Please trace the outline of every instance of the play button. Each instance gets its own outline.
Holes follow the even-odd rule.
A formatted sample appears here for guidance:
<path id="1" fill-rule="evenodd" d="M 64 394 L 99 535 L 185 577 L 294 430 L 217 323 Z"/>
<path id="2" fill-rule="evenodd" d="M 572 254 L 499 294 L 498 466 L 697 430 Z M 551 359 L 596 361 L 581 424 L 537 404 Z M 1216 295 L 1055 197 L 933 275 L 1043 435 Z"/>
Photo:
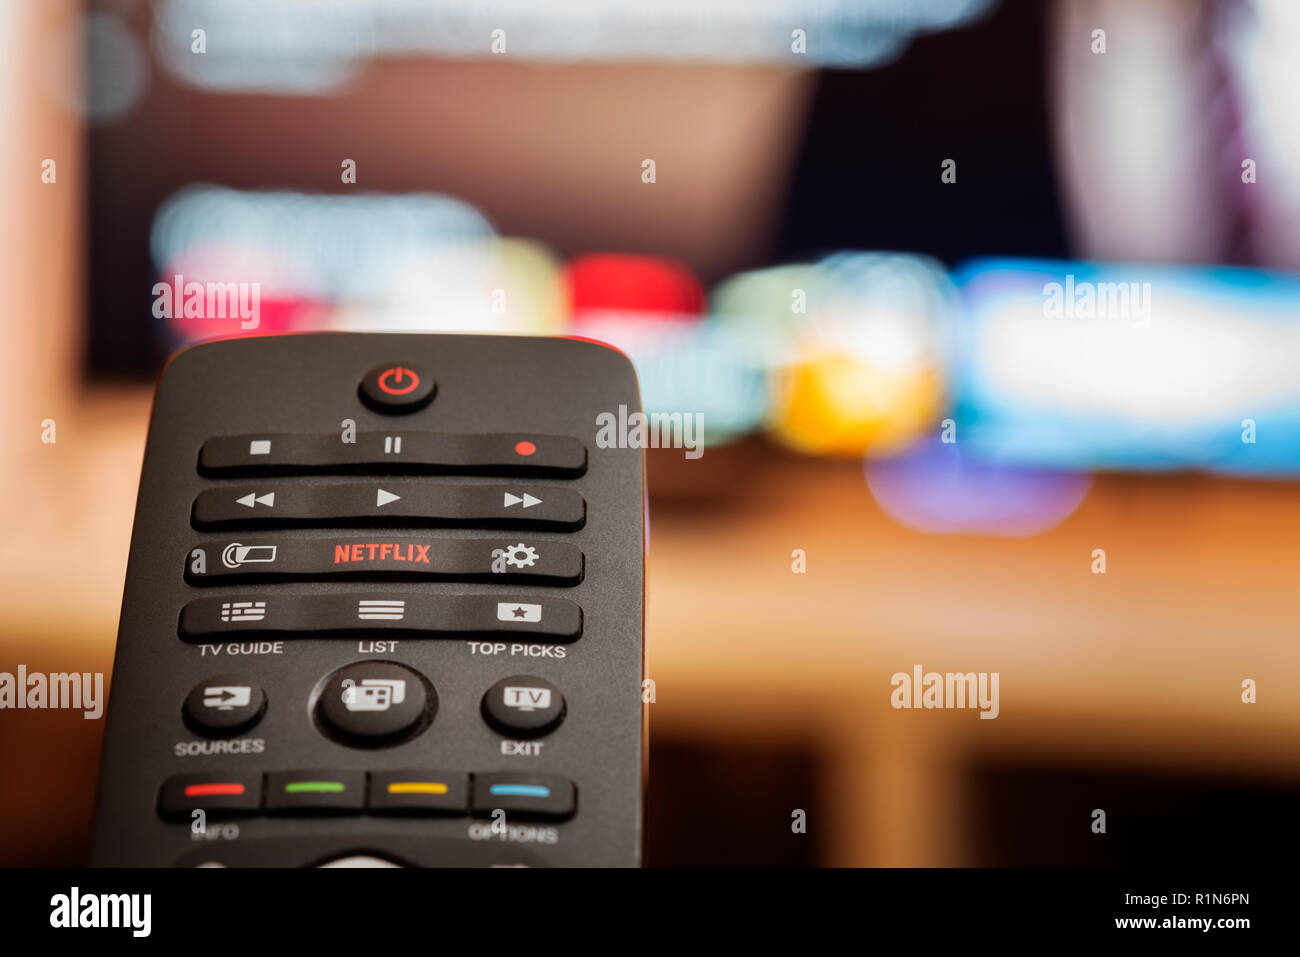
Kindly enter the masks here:
<path id="1" fill-rule="evenodd" d="M 382 489 L 377 489 L 376 504 L 377 507 L 385 505 L 400 499 L 400 496 Z"/>

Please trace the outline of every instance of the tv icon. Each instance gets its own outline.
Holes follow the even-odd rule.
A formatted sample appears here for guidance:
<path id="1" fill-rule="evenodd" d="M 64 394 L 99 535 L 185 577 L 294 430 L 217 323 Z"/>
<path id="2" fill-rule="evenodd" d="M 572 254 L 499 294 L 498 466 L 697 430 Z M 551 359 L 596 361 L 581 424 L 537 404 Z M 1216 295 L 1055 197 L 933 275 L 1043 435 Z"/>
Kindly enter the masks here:
<path id="1" fill-rule="evenodd" d="M 552 693 L 550 689 L 524 686 L 506 686 L 503 690 L 503 704 L 508 707 L 527 712 L 548 709 L 551 705 Z"/>

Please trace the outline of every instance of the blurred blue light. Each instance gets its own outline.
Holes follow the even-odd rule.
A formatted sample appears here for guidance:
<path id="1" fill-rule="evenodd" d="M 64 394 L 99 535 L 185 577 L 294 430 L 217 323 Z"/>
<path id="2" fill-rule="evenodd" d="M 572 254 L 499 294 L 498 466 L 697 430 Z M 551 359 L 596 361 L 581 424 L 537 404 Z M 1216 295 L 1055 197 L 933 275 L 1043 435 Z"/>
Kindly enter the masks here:
<path id="1" fill-rule="evenodd" d="M 253 274 L 229 277 L 262 282 L 268 289 L 324 301 L 388 302 L 397 290 L 409 287 L 431 258 L 454 256 L 462 263 L 488 259 L 496 253 L 495 231 L 474 207 L 453 198 L 431 194 L 314 195 L 287 191 L 248 192 L 210 186 L 193 186 L 174 195 L 162 205 L 154 220 L 150 241 L 155 266 L 159 271 L 211 249 L 232 250 L 248 262 Z"/>
<path id="2" fill-rule="evenodd" d="M 648 413 L 702 413 L 704 446 L 717 446 L 754 430 L 761 422 L 768 409 L 768 389 L 764 369 L 729 336 L 727 331 L 701 324 L 694 317 L 672 322 L 659 318 L 652 321 L 612 317 L 582 322 L 580 334 L 608 343 L 625 352 L 636 368 L 644 410 Z"/>
<path id="3" fill-rule="evenodd" d="M 1300 472 L 1300 277 L 1248 269 L 989 259 L 969 264 L 957 275 L 968 311 L 955 379 L 957 435 L 967 451 L 991 461 L 1048 467 L 1155 470 L 1193 468 L 1231 473 L 1282 476 Z"/>
<path id="4" fill-rule="evenodd" d="M 649 4 L 638 0 L 554 0 L 541 4 L 531 0 L 232 0 L 163 0 L 156 9 L 154 44 L 161 62 L 174 74 L 196 85 L 220 89 L 258 89 L 289 93 L 326 92 L 349 80 L 369 59 L 389 56 L 502 57 L 532 61 L 589 61 L 648 60 L 772 63 L 794 66 L 861 67 L 879 65 L 899 56 L 915 34 L 953 28 L 985 14 L 997 0 L 657 0 Z M 198 26 L 206 31 L 206 53 L 192 53 L 192 30 Z"/>

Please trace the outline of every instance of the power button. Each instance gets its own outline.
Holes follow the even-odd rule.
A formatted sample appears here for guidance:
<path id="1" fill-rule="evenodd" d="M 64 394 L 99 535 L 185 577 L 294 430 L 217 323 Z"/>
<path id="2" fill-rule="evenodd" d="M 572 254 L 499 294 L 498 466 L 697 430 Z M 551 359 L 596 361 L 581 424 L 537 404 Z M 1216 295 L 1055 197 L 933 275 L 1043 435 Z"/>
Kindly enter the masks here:
<path id="1" fill-rule="evenodd" d="M 363 401 L 374 410 L 385 413 L 396 414 L 412 412 L 424 407 L 431 401 L 436 390 L 436 382 L 426 373 L 418 367 L 406 362 L 396 361 L 375 366 L 366 373 L 358 390 Z"/>

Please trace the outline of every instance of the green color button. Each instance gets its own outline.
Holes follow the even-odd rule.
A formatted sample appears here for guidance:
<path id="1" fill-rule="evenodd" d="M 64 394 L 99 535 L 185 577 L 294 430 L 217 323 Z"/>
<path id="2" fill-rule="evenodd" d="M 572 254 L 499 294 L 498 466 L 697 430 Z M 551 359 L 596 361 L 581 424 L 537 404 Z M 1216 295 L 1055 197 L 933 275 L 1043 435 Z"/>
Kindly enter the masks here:
<path id="1" fill-rule="evenodd" d="M 285 792 L 290 794 L 307 793 L 341 793 L 345 791 L 345 786 L 342 782 L 334 781 L 294 781 L 286 784 L 284 788 Z"/>

